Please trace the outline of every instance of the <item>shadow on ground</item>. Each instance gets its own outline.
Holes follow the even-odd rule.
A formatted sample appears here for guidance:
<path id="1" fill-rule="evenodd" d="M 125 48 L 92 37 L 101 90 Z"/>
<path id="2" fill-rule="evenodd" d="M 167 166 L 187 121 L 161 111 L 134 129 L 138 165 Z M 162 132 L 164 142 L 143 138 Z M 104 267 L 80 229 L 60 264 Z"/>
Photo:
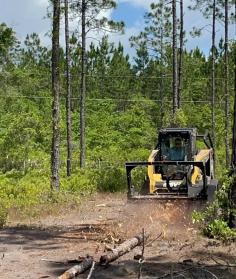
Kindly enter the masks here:
<path id="1" fill-rule="evenodd" d="M 227 279 L 236 279 L 236 269 L 225 265 L 215 264 L 208 265 L 191 262 L 182 263 L 170 262 L 169 263 L 168 258 L 162 257 L 160 260 L 155 257 L 147 259 L 143 264 L 141 271 L 142 278 L 153 279 L 165 278 L 166 279 L 180 278 L 197 279 L 203 279 L 201 278 L 210 279 L 216 278 Z M 130 260 L 127 260 L 114 263 L 106 267 L 97 266 L 93 273 L 92 278 L 96 279 L 125 278 L 139 278 L 140 266 L 138 262 Z M 58 276 L 62 274 L 65 270 L 69 269 L 69 265 L 59 266 L 54 264 L 50 264 L 53 271 L 54 276 Z M 79 276 L 77 278 L 87 278 L 88 272 Z"/>
<path id="2" fill-rule="evenodd" d="M 41 249 L 39 250 L 48 249 L 59 249 L 61 244 L 62 246 L 64 242 L 75 241 L 98 241 L 104 238 L 104 235 L 106 235 L 106 226 L 99 224 L 81 224 L 83 225 L 69 226 L 53 226 L 45 228 L 38 226 L 18 226 L 5 228 L 5 229 L 0 231 L 0 243 L 3 245 L 22 245 L 23 250 L 36 249 Z"/>

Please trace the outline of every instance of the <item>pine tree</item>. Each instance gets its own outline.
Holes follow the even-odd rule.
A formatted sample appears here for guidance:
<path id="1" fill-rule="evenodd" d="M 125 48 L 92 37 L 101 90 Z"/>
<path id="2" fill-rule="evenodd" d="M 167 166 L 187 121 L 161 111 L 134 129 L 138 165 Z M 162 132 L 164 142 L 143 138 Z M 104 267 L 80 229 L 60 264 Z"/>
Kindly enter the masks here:
<path id="1" fill-rule="evenodd" d="M 212 66 L 211 71 L 211 75 L 212 109 L 211 107 L 212 115 L 212 127 L 211 127 L 214 146 L 216 145 L 216 137 L 215 133 L 216 127 L 215 122 L 216 122 L 215 118 L 216 80 L 215 82 L 216 70 L 216 58 L 217 52 L 215 39 L 216 37 L 216 24 L 217 20 L 224 22 L 225 30 L 224 58 L 224 75 L 225 85 L 224 89 L 225 101 L 225 140 L 226 166 L 229 166 L 230 157 L 229 136 L 230 122 L 229 111 L 230 107 L 229 102 L 228 78 L 229 80 L 228 71 L 229 73 L 228 64 L 228 25 L 233 22 L 235 22 L 235 17 L 233 13 L 229 14 L 231 8 L 234 3 L 234 0 L 206 0 L 208 1 L 200 0 L 191 0 L 194 4 L 191 9 L 195 10 L 197 9 L 201 11 L 205 18 L 212 18 L 212 39 L 211 58 Z M 197 35 L 201 35 L 201 29 L 195 29 Z"/>
<path id="2" fill-rule="evenodd" d="M 12 28 L 8 27 L 5 23 L 1 23 L 0 26 L 0 70 L 6 65 L 10 66 L 12 62 L 15 50 L 18 46 L 18 44 L 19 44 L 17 39 L 15 33 Z"/>
<path id="3" fill-rule="evenodd" d="M 180 0 L 180 39 L 179 56 L 178 73 L 178 109 L 180 108 L 181 98 L 182 82 L 183 64 L 183 56 L 184 38 L 184 17 L 183 4 L 183 0 Z"/>
<path id="4" fill-rule="evenodd" d="M 233 136 L 232 143 L 232 152 L 231 165 L 233 177 L 233 180 L 231 186 L 231 194 L 230 192 L 231 198 L 231 204 L 232 210 L 230 216 L 230 222 L 231 226 L 236 227 L 236 218 L 235 214 L 236 206 L 236 44 L 234 44 L 234 50 L 233 48 L 234 56 L 234 102 L 233 121 L 233 128 L 232 132 Z M 234 210 L 234 214 L 233 212 Z"/>
<path id="5" fill-rule="evenodd" d="M 172 0 L 172 16 L 173 22 L 172 24 L 173 32 L 172 51 L 173 55 L 172 59 L 173 59 L 173 81 L 173 116 L 175 117 L 178 107 L 178 70 L 177 51 L 177 24 L 176 5 L 176 0 Z"/>
<path id="6" fill-rule="evenodd" d="M 150 6 L 150 12 L 147 12 L 144 17 L 145 21 L 145 25 L 144 30 L 140 32 L 139 36 L 130 36 L 130 42 L 132 47 L 136 48 L 136 50 L 143 50 L 148 51 L 149 57 L 154 57 L 164 63 L 163 58 L 165 54 L 165 49 L 166 45 L 171 45 L 171 23 L 170 19 L 171 15 L 171 8 L 165 5 L 165 1 L 161 0 L 157 4 L 153 3 Z"/>
<path id="7" fill-rule="evenodd" d="M 67 176 L 71 176 L 72 153 L 72 130 L 71 109 L 71 59 L 70 55 L 69 34 L 69 29 L 68 8 L 68 0 L 64 0 L 64 4 L 65 24 L 65 33 L 66 53 L 66 92 L 67 90 L 66 99 L 66 114 L 67 134 Z"/>
<path id="8" fill-rule="evenodd" d="M 24 42 L 24 48 L 21 49 L 21 57 L 23 58 L 21 61 L 21 66 L 27 67 L 31 68 L 33 66 L 42 66 L 42 67 L 50 65 L 49 61 L 50 57 L 48 49 L 44 46 L 42 44 L 39 35 L 35 33 L 26 36 L 26 38 Z"/>
<path id="9" fill-rule="evenodd" d="M 148 65 L 149 61 L 150 61 L 147 47 L 145 42 L 140 42 L 140 43 L 136 48 L 136 57 L 134 57 L 134 61 L 135 63 L 134 68 L 135 72 L 139 74 L 144 72 Z"/>
<path id="10" fill-rule="evenodd" d="M 82 0 L 81 7 L 81 30 L 82 41 L 81 58 L 82 62 L 81 63 L 81 78 L 80 109 L 80 167 L 83 168 L 85 167 L 85 159 L 86 153 L 85 155 L 86 150 L 85 139 L 85 107 L 86 87 L 86 16 L 87 2 L 84 0 Z"/>
<path id="11" fill-rule="evenodd" d="M 86 144 L 85 140 L 86 120 L 85 104 L 86 94 L 86 76 L 87 70 L 86 45 L 87 35 L 91 30 L 99 32 L 100 31 L 122 31 L 124 26 L 124 22 L 116 22 L 112 20 L 108 20 L 106 17 L 100 18 L 98 16 L 101 11 L 116 8 L 116 2 L 112 0 L 79 0 L 81 1 L 76 1 L 71 5 L 76 14 L 80 16 L 81 20 L 81 36 L 82 40 L 81 45 L 81 70 L 80 105 L 80 167 L 83 168 L 85 167 L 86 153 Z"/>
<path id="12" fill-rule="evenodd" d="M 211 82 L 212 82 L 211 86 L 212 92 L 212 137 L 214 149 L 216 147 L 216 143 L 215 126 L 215 97 L 216 91 L 215 72 L 215 64 L 216 46 L 215 42 L 216 30 L 216 0 L 213 0 L 212 13 L 212 70 L 211 75 L 212 73 L 212 78 Z"/>
<path id="13" fill-rule="evenodd" d="M 229 138 L 230 120 L 230 116 L 229 97 L 229 90 L 228 81 L 229 77 L 228 60 L 228 15 L 229 4 L 228 6 L 228 0 L 225 0 L 225 23 L 224 21 L 225 29 L 225 35 L 224 54 L 224 71 L 225 77 L 224 75 L 225 84 L 224 88 L 225 102 L 225 134 L 226 154 L 226 167 L 228 168 L 230 164 L 230 153 Z"/>
<path id="14" fill-rule="evenodd" d="M 212 22 L 211 27 L 212 25 L 212 33 L 211 56 L 211 65 L 212 63 L 211 72 L 211 116 L 212 128 L 211 126 L 212 134 L 213 146 L 215 147 L 216 143 L 215 126 L 215 101 L 216 95 L 215 97 L 216 91 L 215 71 L 216 49 L 216 19 L 220 17 L 220 11 L 219 6 L 220 0 L 190 0 L 193 2 L 193 6 L 189 7 L 189 8 L 193 10 L 197 10 L 201 11 L 204 17 L 208 19 L 211 18 Z M 201 29 L 195 28 L 195 33 L 198 35 L 202 34 L 201 33 Z"/>
<path id="15" fill-rule="evenodd" d="M 88 60 L 87 61 L 87 69 L 90 74 L 88 78 L 88 93 L 91 98 L 110 98 L 115 96 L 110 94 L 110 80 L 108 74 L 109 69 L 111 62 L 112 55 L 113 55 L 115 50 L 114 43 L 109 43 L 108 36 L 104 36 L 99 43 L 97 47 L 92 43 L 87 53 Z"/>
<path id="16" fill-rule="evenodd" d="M 151 60 L 157 59 L 159 62 L 160 74 L 160 83 L 157 85 L 160 89 L 160 96 L 158 96 L 161 100 L 160 107 L 160 126 L 162 126 L 162 122 L 164 106 L 163 102 L 165 89 L 164 86 L 164 78 L 166 69 L 164 65 L 166 61 L 165 62 L 165 57 L 167 54 L 167 46 L 171 46 L 171 35 L 172 31 L 171 22 L 171 8 L 167 6 L 163 0 L 160 0 L 159 3 L 152 3 L 150 6 L 150 11 L 145 14 L 145 26 L 144 30 L 140 32 L 139 36 L 133 36 L 130 38 L 131 46 L 136 48 L 137 58 L 134 59 L 136 63 L 135 70 L 141 74 L 145 72 L 145 68 L 148 71 L 149 64 L 154 62 Z M 157 99 L 157 95 L 153 98 Z M 154 59 L 152 58 L 154 55 Z"/>
<path id="17" fill-rule="evenodd" d="M 232 168 L 236 174 L 236 42 L 234 45 L 234 50 L 233 48 L 234 54 L 234 104 L 233 121 L 233 131 L 232 136 L 233 134 L 232 147 L 232 157 L 231 164 Z"/>
<path id="18" fill-rule="evenodd" d="M 59 43 L 60 21 L 60 0 L 53 0 L 53 19 L 52 42 L 52 88 L 53 102 L 52 109 L 53 131 L 52 142 L 51 165 L 51 188 L 59 191 L 60 183 L 59 175 L 60 159 L 59 155 L 60 139 L 60 129 L 59 125 L 60 117 L 60 107 L 59 109 L 60 100 L 59 98 L 60 94 L 59 65 Z"/>

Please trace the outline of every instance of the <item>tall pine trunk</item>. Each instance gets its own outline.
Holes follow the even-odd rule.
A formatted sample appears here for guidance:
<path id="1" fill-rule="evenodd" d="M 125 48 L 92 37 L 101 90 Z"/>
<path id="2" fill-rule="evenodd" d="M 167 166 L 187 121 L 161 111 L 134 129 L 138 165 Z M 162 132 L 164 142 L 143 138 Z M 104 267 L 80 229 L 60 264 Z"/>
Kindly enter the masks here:
<path id="1" fill-rule="evenodd" d="M 160 37 L 160 69 L 161 73 L 160 88 L 160 127 L 161 129 L 163 125 L 164 111 L 164 30 L 163 21 L 164 13 L 163 4 L 161 7 L 161 20 Z"/>
<path id="2" fill-rule="evenodd" d="M 232 149 L 232 157 L 231 162 L 232 168 L 236 175 L 236 44 L 234 47 L 234 105 L 233 122 L 233 132 Z"/>
<path id="3" fill-rule="evenodd" d="M 183 52 L 184 36 L 184 32 L 183 27 L 184 21 L 183 4 L 183 0 L 180 0 L 180 41 L 179 58 L 178 75 L 178 108 L 180 108 L 181 104 L 180 105 L 181 99 L 182 81 L 183 62 Z"/>
<path id="4" fill-rule="evenodd" d="M 178 107 L 178 77 L 177 54 L 177 25 L 176 6 L 176 0 L 172 0 L 172 7 L 173 25 L 173 41 L 172 45 L 173 57 L 173 113 L 174 117 L 175 117 Z"/>
<path id="5" fill-rule="evenodd" d="M 234 103 L 233 122 L 233 129 L 232 150 L 232 154 L 231 165 L 234 178 L 233 179 L 231 186 L 231 209 L 236 210 L 236 46 L 234 46 Z M 236 219 L 235 215 L 231 210 L 230 219 L 230 224 L 232 227 L 236 227 Z"/>
<path id="6" fill-rule="evenodd" d="M 86 153 L 85 155 L 86 150 L 85 135 L 85 107 L 86 87 L 86 1 L 82 0 L 82 12 L 81 16 L 82 20 L 82 51 L 81 55 L 82 57 L 81 74 L 81 78 L 80 107 L 80 167 L 83 168 L 85 167 L 85 159 Z"/>
<path id="7" fill-rule="evenodd" d="M 225 81 L 224 93 L 225 97 L 225 133 L 226 153 L 226 167 L 228 168 L 230 164 L 230 154 L 229 139 L 230 119 L 230 115 L 229 98 L 228 79 L 229 74 L 228 63 L 228 0 L 225 0 L 225 38 L 224 53 L 224 57 Z"/>
<path id="8" fill-rule="evenodd" d="M 66 89 L 67 93 L 66 98 L 66 116 L 67 136 L 67 176 L 71 176 L 72 153 L 72 130 L 71 109 L 71 72 L 70 74 L 71 66 L 70 48 L 69 43 L 69 30 L 68 9 L 68 0 L 64 0 L 65 6 L 65 33 L 66 53 Z"/>
<path id="9" fill-rule="evenodd" d="M 161 47 L 160 51 L 161 51 L 160 55 L 161 59 L 161 75 L 160 92 L 160 98 L 161 102 L 160 111 L 160 127 L 162 128 L 163 125 L 164 111 L 163 105 L 164 101 L 163 103 L 164 93 L 164 74 L 163 70 L 164 72 L 163 61 L 163 27 L 161 27 Z"/>
<path id="10" fill-rule="evenodd" d="M 60 117 L 60 110 L 59 106 L 60 100 L 60 93 L 59 58 L 59 42 L 60 20 L 60 0 L 53 0 L 53 19 L 52 42 L 52 93 L 53 97 L 52 112 L 52 120 L 53 130 L 52 141 L 51 164 L 51 188 L 59 191 L 60 184 L 59 173 L 60 159 L 59 155 L 60 137 L 60 129 L 59 125 Z"/>
<path id="11" fill-rule="evenodd" d="M 211 107 L 212 113 L 211 119 L 212 123 L 212 137 L 214 149 L 216 147 L 216 143 L 215 128 L 215 93 L 216 89 L 215 82 L 215 32 L 216 14 L 216 0 L 213 0 L 212 17 L 212 66 L 211 81 L 212 99 L 212 109 Z"/>

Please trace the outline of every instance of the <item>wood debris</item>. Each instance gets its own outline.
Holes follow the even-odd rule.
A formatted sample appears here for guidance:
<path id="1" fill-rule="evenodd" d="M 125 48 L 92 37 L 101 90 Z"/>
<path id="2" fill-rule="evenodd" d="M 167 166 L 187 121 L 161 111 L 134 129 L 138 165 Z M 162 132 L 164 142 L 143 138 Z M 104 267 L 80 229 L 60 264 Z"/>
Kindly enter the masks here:
<path id="1" fill-rule="evenodd" d="M 100 264 L 102 265 L 106 265 L 109 263 L 114 261 L 123 255 L 129 252 L 137 246 L 142 244 L 145 240 L 143 234 L 139 234 L 139 235 L 127 240 L 120 245 L 113 249 L 106 254 L 102 255 L 100 259 Z"/>
<path id="2" fill-rule="evenodd" d="M 79 264 L 74 266 L 68 270 L 64 272 L 61 276 L 58 277 L 58 279 L 70 279 L 74 278 L 79 274 L 80 274 L 84 272 L 90 268 L 92 267 L 94 261 L 92 257 L 88 256 Z"/>

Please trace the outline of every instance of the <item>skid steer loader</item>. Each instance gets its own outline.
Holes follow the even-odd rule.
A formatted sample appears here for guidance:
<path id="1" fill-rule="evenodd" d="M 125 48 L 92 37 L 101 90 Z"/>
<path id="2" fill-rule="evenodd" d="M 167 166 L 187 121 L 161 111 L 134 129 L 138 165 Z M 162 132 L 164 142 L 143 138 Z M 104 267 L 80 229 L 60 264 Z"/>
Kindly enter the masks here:
<path id="1" fill-rule="evenodd" d="M 150 154 L 148 161 L 140 162 L 130 162 L 126 163 L 126 167 L 128 187 L 128 198 L 133 199 L 206 199 L 212 201 L 219 182 L 215 179 L 214 172 L 214 151 L 212 141 L 208 132 L 203 135 L 197 135 L 197 128 L 167 128 L 160 130 L 156 147 Z M 137 190 L 133 184 L 132 179 L 132 172 L 135 168 L 147 166 L 147 174 L 141 189 Z M 197 142 L 200 141 L 204 144 L 204 149 L 197 150 Z"/>

